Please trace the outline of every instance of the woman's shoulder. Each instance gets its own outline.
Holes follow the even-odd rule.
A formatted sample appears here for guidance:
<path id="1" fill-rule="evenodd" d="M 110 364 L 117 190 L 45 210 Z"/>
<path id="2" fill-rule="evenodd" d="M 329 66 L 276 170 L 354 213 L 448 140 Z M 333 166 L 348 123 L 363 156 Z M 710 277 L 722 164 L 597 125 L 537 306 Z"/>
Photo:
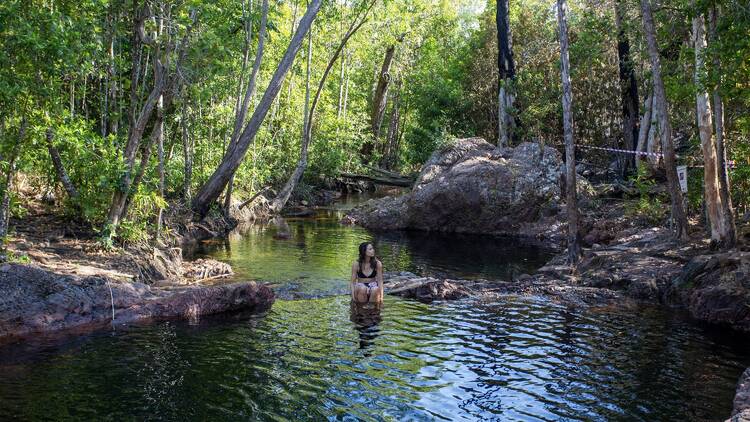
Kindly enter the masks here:
<path id="1" fill-rule="evenodd" d="M 377 267 L 382 267 L 382 263 L 381 261 L 376 259 L 376 263 Z"/>

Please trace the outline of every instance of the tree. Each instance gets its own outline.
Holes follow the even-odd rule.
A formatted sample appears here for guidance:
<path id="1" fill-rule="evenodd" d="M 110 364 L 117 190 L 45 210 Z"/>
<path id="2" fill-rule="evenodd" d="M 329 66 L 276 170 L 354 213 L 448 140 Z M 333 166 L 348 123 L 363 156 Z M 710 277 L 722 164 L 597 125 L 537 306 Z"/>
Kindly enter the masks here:
<path id="1" fill-rule="evenodd" d="M 695 61 L 694 77 L 696 88 L 696 112 L 699 134 L 704 160 L 704 198 L 708 212 L 711 241 L 714 244 L 722 247 L 733 246 L 735 241 L 734 228 L 731 223 L 731 214 L 727 209 L 727 204 L 723 202 L 720 187 L 719 161 L 716 140 L 713 135 L 712 116 L 708 93 L 703 82 L 705 69 L 705 63 L 704 59 L 706 44 L 704 16 L 700 13 L 696 13 L 692 20 L 692 26 Z"/>
<path id="2" fill-rule="evenodd" d="M 566 166 L 565 180 L 566 184 L 566 207 L 568 222 L 568 260 L 570 265 L 575 267 L 581 255 L 579 233 L 579 215 L 578 208 L 575 163 L 575 147 L 573 139 L 572 102 L 572 90 L 571 86 L 567 18 L 567 7 L 566 0 L 557 0 L 557 7 L 560 48 L 560 60 L 562 83 L 562 100 Z"/>
<path id="3" fill-rule="evenodd" d="M 617 42 L 619 73 L 622 103 L 623 148 L 627 150 L 635 150 L 639 134 L 638 119 L 639 101 L 637 83 L 633 63 L 631 56 L 629 40 L 625 31 L 623 20 L 623 0 L 616 0 L 615 5 L 615 17 L 617 33 Z M 629 169 L 633 168 L 635 161 L 633 155 L 626 155 L 622 160 L 622 164 L 620 169 L 622 177 L 626 175 Z"/>
<path id="4" fill-rule="evenodd" d="M 729 248 L 734 246 L 736 242 L 736 229 L 734 219 L 735 215 L 729 188 L 729 180 L 727 168 L 727 155 L 725 145 L 725 141 L 724 102 L 720 93 L 720 82 L 717 82 L 712 94 L 716 143 L 716 149 L 717 153 L 720 190 L 720 198 L 722 205 L 723 219 L 726 225 L 726 237 L 724 242 L 724 246 Z M 717 36 L 717 25 L 718 11 L 716 5 L 712 5 L 709 9 L 709 41 L 713 46 L 718 43 Z M 715 51 L 712 56 L 714 71 L 718 72 L 721 67 L 720 57 Z"/>
<path id="5" fill-rule="evenodd" d="M 256 82 L 263 55 L 266 35 L 267 21 L 269 5 L 267 0 L 263 0 L 261 16 L 261 23 L 258 35 L 258 45 L 251 73 L 245 93 L 244 98 L 240 106 L 238 97 L 237 109 L 234 127 L 227 150 L 236 143 L 245 120 L 250 101 L 255 91 Z M 227 186 L 224 207 L 226 211 L 230 209 L 234 178 L 233 174 Z M 245 57 L 247 57 L 248 44 L 250 40 L 249 27 L 246 31 L 246 44 Z M 244 72 L 245 63 L 243 63 L 243 68 L 242 72 Z M 248 17 L 247 21 L 251 20 Z"/>
<path id="6" fill-rule="evenodd" d="M 321 6 L 322 0 L 312 0 L 308 6 L 307 10 L 301 21 L 268 86 L 245 128 L 235 144 L 228 149 L 219 165 L 202 187 L 192 202 L 193 211 L 201 218 L 206 215 L 210 206 L 219 196 L 231 177 L 240 165 L 261 124 L 280 89 L 285 75 L 291 66 L 304 38 Z"/>
<path id="7" fill-rule="evenodd" d="M 659 116 L 658 132 L 661 139 L 667 178 L 667 185 L 671 201 L 671 211 L 674 224 L 674 231 L 677 238 L 682 239 L 687 238 L 687 220 L 682 201 L 682 196 L 677 177 L 675 152 L 672 140 L 672 130 L 668 110 L 665 87 L 661 75 L 661 68 L 660 59 L 651 7 L 650 0 L 641 0 L 641 6 L 643 17 L 643 25 L 649 52 L 654 89 L 654 99 L 655 103 L 654 110 Z"/>
<path id="8" fill-rule="evenodd" d="M 514 91 L 515 69 L 512 46 L 512 36 L 510 28 L 509 11 L 509 0 L 497 0 L 497 6 L 496 21 L 497 29 L 499 84 L 498 107 L 498 146 L 509 146 L 513 140 L 513 131 L 515 124 L 512 112 L 515 96 Z"/>
<path id="9" fill-rule="evenodd" d="M 312 138 L 312 124 L 315 110 L 320 98 L 321 93 L 326 80 L 342 51 L 351 37 L 362 27 L 367 20 L 367 16 L 377 0 L 366 0 L 365 7 L 357 13 L 350 26 L 337 48 L 330 59 L 320 80 L 313 100 L 309 110 L 305 106 L 306 115 L 304 122 L 304 131 L 300 151 L 300 157 L 295 170 L 277 196 L 271 203 L 269 207 L 272 212 L 280 212 L 290 198 L 293 191 L 299 182 L 307 166 L 308 149 Z M 308 51 L 308 59 L 310 56 L 310 51 Z M 307 75 L 309 76 L 309 64 Z"/>

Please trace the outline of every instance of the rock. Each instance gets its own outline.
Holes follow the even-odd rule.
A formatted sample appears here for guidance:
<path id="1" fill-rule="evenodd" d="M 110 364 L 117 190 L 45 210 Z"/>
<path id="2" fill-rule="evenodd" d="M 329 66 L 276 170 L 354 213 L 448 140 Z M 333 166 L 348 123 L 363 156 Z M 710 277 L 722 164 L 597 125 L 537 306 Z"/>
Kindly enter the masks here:
<path id="1" fill-rule="evenodd" d="M 117 325 L 155 318 L 195 318 L 199 316 L 230 311 L 246 310 L 256 312 L 267 310 L 274 301 L 274 293 L 270 288 L 262 284 L 251 282 L 206 286 L 196 286 L 161 289 L 137 282 L 123 282 L 100 276 L 88 276 L 60 275 L 31 265 L 9 264 L 0 268 L 0 343 L 21 336 L 74 328 L 100 327 L 112 323 Z M 111 317 L 114 309 L 114 323 Z"/>
<path id="2" fill-rule="evenodd" d="M 435 152 L 423 167 L 411 191 L 405 195 L 372 200 L 350 212 L 350 216 L 365 227 L 383 229 L 412 229 L 475 233 L 489 233 L 549 239 L 557 245 L 562 241 L 564 228 L 560 222 L 561 180 L 562 161 L 560 153 L 552 148 L 533 143 L 523 143 L 514 148 L 497 148 L 480 138 L 470 138 L 457 141 L 449 147 Z"/>
<path id="3" fill-rule="evenodd" d="M 679 274 L 674 278 L 666 295 L 670 302 L 685 305 L 694 318 L 709 322 L 728 325 L 743 331 L 750 332 L 750 281 L 747 276 L 750 266 L 750 252 L 733 251 L 724 253 L 695 256 L 684 266 Z"/>
<path id="4" fill-rule="evenodd" d="M 737 422 L 750 422 L 750 368 L 748 368 L 741 377 L 738 383 L 733 405 L 732 417 L 726 421 Z"/>

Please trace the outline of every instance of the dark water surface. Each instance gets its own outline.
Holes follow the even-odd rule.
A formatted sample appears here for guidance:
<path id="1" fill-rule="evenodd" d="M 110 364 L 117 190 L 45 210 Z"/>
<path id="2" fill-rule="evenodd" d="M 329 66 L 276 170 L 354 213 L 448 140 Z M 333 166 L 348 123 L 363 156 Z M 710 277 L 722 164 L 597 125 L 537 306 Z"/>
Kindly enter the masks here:
<path id="1" fill-rule="evenodd" d="M 207 317 L 196 323 L 161 322 L 62 340 L 40 338 L 25 344 L 0 347 L 0 420 L 463 420 L 722 420 L 730 414 L 736 380 L 750 362 L 750 341 L 737 335 L 700 327 L 673 313 L 649 307 L 626 311 L 614 309 L 572 309 L 537 298 L 512 298 L 495 304 L 469 300 L 427 305 L 388 296 L 381 311 L 351 309 L 348 297 L 330 295 L 343 290 L 355 247 L 360 241 L 373 239 L 387 269 L 463 277 L 501 278 L 531 270 L 545 261 L 547 253 L 491 238 L 460 236 L 435 236 L 415 233 L 379 234 L 335 224 L 337 216 L 334 211 L 316 219 L 287 221 L 288 227 L 254 228 L 226 242 L 196 251 L 231 262 L 241 279 L 274 280 L 279 289 L 318 299 L 278 300 L 267 315 L 252 317 L 237 315 Z M 291 233 L 290 239 L 274 240 L 279 231 Z"/>

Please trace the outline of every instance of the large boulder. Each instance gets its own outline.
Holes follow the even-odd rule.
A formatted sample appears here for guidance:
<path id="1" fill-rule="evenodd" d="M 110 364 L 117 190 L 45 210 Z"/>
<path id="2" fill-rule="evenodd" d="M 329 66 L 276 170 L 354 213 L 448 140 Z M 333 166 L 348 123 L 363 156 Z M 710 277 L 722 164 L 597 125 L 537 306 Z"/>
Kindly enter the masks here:
<path id="1" fill-rule="evenodd" d="M 558 214 L 561 210 L 562 185 L 561 178 L 563 165 L 560 153 L 552 148 L 533 143 L 524 143 L 512 148 L 499 148 L 480 138 L 469 138 L 457 141 L 435 152 L 423 167 L 411 191 L 397 198 L 388 197 L 371 201 L 351 211 L 349 217 L 358 224 L 375 229 L 413 229 L 457 232 L 502 234 L 543 238 L 555 241 L 562 240 Z"/>

